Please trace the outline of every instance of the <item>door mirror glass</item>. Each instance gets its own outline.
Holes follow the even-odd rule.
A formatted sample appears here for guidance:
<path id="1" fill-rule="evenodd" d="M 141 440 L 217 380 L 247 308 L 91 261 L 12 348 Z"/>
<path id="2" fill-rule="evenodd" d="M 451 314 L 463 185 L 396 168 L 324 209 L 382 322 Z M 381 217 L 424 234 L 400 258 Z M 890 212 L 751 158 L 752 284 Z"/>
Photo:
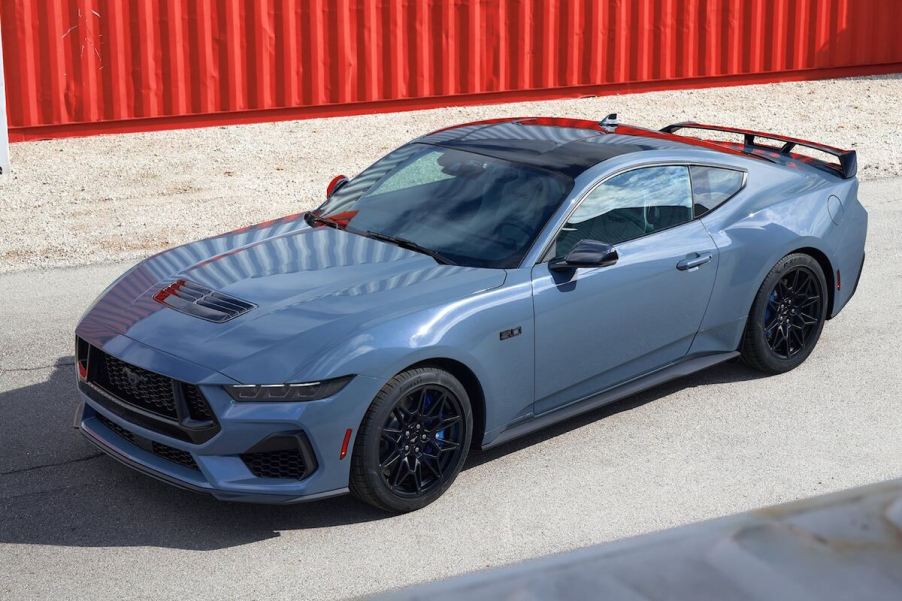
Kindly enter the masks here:
<path id="1" fill-rule="evenodd" d="M 333 195 L 337 190 L 346 184 L 350 180 L 344 175 L 336 175 L 330 182 L 327 187 L 326 194 L 327 199 Z"/>
<path id="2" fill-rule="evenodd" d="M 583 239 L 578 242 L 563 259 L 557 259 L 549 262 L 549 269 L 553 271 L 567 271 L 580 268 L 612 266 L 619 258 L 617 251 L 612 245 L 597 240 Z"/>

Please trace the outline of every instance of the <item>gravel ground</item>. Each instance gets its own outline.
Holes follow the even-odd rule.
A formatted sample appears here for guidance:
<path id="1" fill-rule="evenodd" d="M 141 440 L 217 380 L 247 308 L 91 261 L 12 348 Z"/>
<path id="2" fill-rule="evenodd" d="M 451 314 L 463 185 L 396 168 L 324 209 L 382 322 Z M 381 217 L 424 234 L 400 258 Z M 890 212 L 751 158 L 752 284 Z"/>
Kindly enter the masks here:
<path id="1" fill-rule="evenodd" d="M 11 149 L 12 175 L 0 177 L 0 272 L 135 259 L 170 246 L 313 207 L 321 202 L 326 184 L 335 173 L 354 174 L 393 148 L 419 135 L 447 125 L 489 117 L 543 115 L 595 118 L 618 111 L 622 121 L 653 127 L 688 119 L 762 129 L 857 149 L 863 180 L 902 175 L 902 112 L 897 109 L 902 93 L 902 75 L 709 89 L 660 92 L 583 99 L 520 103 L 213 128 L 106 136 L 14 144 Z"/>
<path id="2" fill-rule="evenodd" d="M 224 503 L 169 487 L 99 455 L 70 428 L 76 400 L 72 362 L 72 331 L 81 311 L 101 289 L 127 266 L 120 264 L 1 275 L 0 346 L 8 351 L 0 373 L 0 443 L 0 599 L 330 599 L 365 594 L 759 507 L 902 476 L 902 415 L 899 392 L 902 387 L 902 324 L 899 232 L 902 228 L 902 178 L 863 183 L 861 195 L 870 214 L 867 264 L 856 296 L 837 318 L 828 323 L 816 350 L 802 366 L 787 374 L 767 378 L 732 361 L 487 452 L 473 455 L 447 495 L 420 511 L 393 518 L 346 497 L 287 508 Z"/>

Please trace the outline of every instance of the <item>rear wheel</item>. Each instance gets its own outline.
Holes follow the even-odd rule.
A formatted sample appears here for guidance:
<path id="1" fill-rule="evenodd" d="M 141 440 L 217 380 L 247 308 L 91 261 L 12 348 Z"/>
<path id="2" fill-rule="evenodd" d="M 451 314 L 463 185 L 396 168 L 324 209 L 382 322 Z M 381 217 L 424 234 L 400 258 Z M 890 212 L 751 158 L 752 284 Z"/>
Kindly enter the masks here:
<path id="1" fill-rule="evenodd" d="M 424 367 L 407 370 L 395 376 L 379 391 L 363 421 L 353 449 L 350 483 L 351 492 L 361 500 L 389 511 L 406 512 L 421 508 L 438 498 L 452 483 L 463 466 L 472 437 L 472 411 L 466 390 L 452 374 L 438 368 Z"/>
<path id="2" fill-rule="evenodd" d="M 783 373 L 795 368 L 805 360 L 814 348 L 820 336 L 826 318 L 827 304 L 827 289 L 825 277 L 819 263 L 807 254 L 792 254 L 781 259 L 768 275 L 758 292 L 750 313 L 740 350 L 743 361 L 753 368 L 769 373 Z"/>

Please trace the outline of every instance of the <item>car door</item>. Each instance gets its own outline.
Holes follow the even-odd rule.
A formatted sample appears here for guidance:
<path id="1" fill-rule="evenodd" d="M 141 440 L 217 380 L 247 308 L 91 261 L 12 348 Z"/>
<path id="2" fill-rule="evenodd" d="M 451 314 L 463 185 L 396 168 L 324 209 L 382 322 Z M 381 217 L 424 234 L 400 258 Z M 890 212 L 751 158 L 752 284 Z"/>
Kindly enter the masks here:
<path id="1" fill-rule="evenodd" d="M 578 400 L 664 366 L 685 356 L 701 323 L 713 287 L 717 264 L 717 249 L 703 225 L 692 217 L 692 194 L 688 166 L 657 166 L 630 170 L 607 179 L 589 192 L 556 236 L 544 258 L 560 261 L 579 240 L 590 239 L 613 244 L 619 256 L 613 265 L 560 272 L 549 270 L 549 260 L 534 266 L 532 276 L 535 317 L 535 414 L 543 413 Z"/>

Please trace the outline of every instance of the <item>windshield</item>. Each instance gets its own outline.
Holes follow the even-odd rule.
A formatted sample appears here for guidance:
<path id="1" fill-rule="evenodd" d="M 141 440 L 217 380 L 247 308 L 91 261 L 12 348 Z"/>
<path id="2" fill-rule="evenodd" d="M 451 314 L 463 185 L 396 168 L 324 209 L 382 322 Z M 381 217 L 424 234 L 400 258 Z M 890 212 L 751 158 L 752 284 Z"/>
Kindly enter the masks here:
<path id="1" fill-rule="evenodd" d="M 371 233 L 404 241 L 458 265 L 500 268 L 517 267 L 542 227 L 572 187 L 572 180 L 548 171 L 460 150 L 425 144 L 416 143 L 404 146 L 386 156 L 335 192 L 315 215 L 332 221 L 351 232 L 362 234 Z"/>

